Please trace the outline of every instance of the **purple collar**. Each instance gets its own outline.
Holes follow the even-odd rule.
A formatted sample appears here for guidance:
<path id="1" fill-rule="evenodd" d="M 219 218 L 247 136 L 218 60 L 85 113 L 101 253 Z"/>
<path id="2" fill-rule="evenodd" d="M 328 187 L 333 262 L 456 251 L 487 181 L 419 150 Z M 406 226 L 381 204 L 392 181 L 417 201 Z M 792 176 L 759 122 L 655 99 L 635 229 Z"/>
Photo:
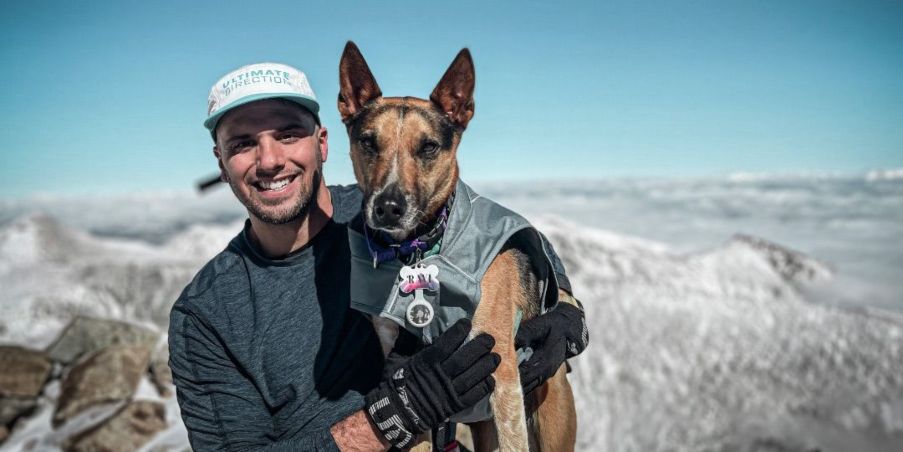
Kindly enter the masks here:
<path id="1" fill-rule="evenodd" d="M 398 243 L 382 231 L 371 231 L 367 225 L 365 220 L 363 226 L 364 234 L 370 255 L 373 257 L 373 264 L 375 269 L 379 264 L 396 259 L 400 259 L 412 256 L 417 260 L 427 251 L 433 248 L 440 240 L 446 228 L 451 202 L 454 196 L 450 196 L 448 203 L 442 208 L 437 216 L 437 221 L 434 227 L 427 233 L 410 240 Z M 371 232 L 375 235 L 371 241 Z M 382 246 L 378 241 L 386 244 Z"/>

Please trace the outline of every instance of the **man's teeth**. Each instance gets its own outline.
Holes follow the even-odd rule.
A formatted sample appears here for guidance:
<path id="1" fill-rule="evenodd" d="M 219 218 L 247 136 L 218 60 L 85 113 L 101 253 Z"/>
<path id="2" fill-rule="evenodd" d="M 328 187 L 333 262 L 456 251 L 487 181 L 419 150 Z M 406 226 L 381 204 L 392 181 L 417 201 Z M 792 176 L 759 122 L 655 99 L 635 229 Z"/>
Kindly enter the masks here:
<path id="1" fill-rule="evenodd" d="M 259 187 L 265 190 L 277 190 L 282 188 L 286 186 L 290 182 L 290 178 L 288 178 L 275 181 L 266 182 L 264 181 L 259 181 L 258 184 Z"/>

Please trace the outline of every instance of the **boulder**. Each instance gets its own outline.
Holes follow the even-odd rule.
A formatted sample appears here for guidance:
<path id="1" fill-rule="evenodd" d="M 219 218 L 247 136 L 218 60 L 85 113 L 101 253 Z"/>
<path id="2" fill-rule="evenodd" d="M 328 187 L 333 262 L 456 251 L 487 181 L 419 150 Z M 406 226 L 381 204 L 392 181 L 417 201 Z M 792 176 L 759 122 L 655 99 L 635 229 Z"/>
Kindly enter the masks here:
<path id="1" fill-rule="evenodd" d="M 171 370 L 168 364 L 169 355 L 167 343 L 158 348 L 151 360 L 150 367 L 150 373 L 151 381 L 161 397 L 167 398 L 172 395 L 173 380 Z"/>
<path id="2" fill-rule="evenodd" d="M 43 352 L 16 346 L 0 346 L 0 397 L 35 397 L 40 394 L 41 390 L 49 375 L 52 368 L 52 363 Z"/>
<path id="3" fill-rule="evenodd" d="M 4 426 L 9 425 L 19 417 L 28 414 L 36 408 L 37 402 L 35 398 L 28 398 L 6 397 L 4 398 L 0 398 L 0 426 Z"/>
<path id="4" fill-rule="evenodd" d="M 130 398 L 134 393 L 141 378 L 147 370 L 151 349 L 144 345 L 118 345 L 105 348 L 77 362 L 62 381 L 60 394 L 53 417 L 53 427 L 58 426 L 87 408 L 106 403 L 116 402 Z"/>
<path id="5" fill-rule="evenodd" d="M 76 436 L 67 442 L 64 448 L 67 452 L 94 451 L 133 451 L 139 449 L 158 433 L 166 428 L 166 419 L 165 406 L 160 402 L 141 400 L 129 403 L 103 423 Z"/>
<path id="6" fill-rule="evenodd" d="M 143 327 L 120 321 L 79 316 L 73 319 L 47 351 L 49 356 L 54 360 L 67 364 L 72 362 L 79 358 L 111 345 L 143 345 L 152 349 L 156 344 L 159 338 L 159 333 Z"/>

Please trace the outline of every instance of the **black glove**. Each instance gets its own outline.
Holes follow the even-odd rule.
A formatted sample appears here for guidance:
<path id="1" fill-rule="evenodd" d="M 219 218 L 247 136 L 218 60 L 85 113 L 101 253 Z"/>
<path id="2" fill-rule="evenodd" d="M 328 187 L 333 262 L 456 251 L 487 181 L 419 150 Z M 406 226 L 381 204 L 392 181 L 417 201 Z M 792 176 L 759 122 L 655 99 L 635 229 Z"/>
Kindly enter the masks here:
<path id="1" fill-rule="evenodd" d="M 416 353 L 408 359 L 397 359 L 391 371 L 391 377 L 384 380 L 365 397 L 366 411 L 377 428 L 387 440 L 396 447 L 403 449 L 412 446 L 417 435 L 433 428 L 455 413 L 472 406 L 492 392 L 496 383 L 491 375 L 500 363 L 499 355 L 490 352 L 495 343 L 493 336 L 481 334 L 462 346 L 471 329 L 471 322 L 467 319 L 461 319 L 435 340 L 433 344 Z"/>
<path id="2" fill-rule="evenodd" d="M 527 394 L 553 376 L 565 360 L 581 353 L 588 344 L 588 332 L 583 311 L 569 303 L 559 303 L 553 310 L 524 322 L 520 325 L 515 338 L 515 348 L 530 348 L 534 351 L 527 361 L 522 362 L 519 367 L 520 377 L 524 394 Z"/>

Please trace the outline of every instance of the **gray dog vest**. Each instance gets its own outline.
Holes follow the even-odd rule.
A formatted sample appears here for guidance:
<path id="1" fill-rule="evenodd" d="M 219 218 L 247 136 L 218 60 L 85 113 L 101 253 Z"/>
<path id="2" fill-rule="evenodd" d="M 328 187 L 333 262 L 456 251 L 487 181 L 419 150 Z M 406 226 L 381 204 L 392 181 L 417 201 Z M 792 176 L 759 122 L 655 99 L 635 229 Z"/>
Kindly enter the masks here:
<path id="1" fill-rule="evenodd" d="M 439 252 L 424 258 L 419 263 L 425 266 L 434 265 L 438 268 L 439 291 L 422 291 L 433 312 L 433 320 L 421 329 L 409 321 L 407 311 L 415 297 L 414 293 L 405 293 L 399 288 L 401 270 L 404 265 L 397 259 L 376 265 L 368 244 L 368 238 L 359 232 L 349 228 L 349 239 L 351 254 L 350 294 L 352 307 L 364 313 L 390 319 L 414 334 L 429 342 L 461 318 L 473 318 L 481 297 L 480 282 L 492 261 L 509 241 L 527 254 L 539 278 L 539 298 L 542 302 L 541 313 L 551 309 L 558 300 L 558 285 L 549 256 L 545 253 L 541 236 L 524 218 L 504 207 L 475 193 L 469 186 L 459 180 Z M 452 422 L 471 422 L 488 419 L 490 415 L 488 398 L 472 409 L 452 416 Z M 515 323 L 515 332 L 520 320 L 519 313 Z"/>

